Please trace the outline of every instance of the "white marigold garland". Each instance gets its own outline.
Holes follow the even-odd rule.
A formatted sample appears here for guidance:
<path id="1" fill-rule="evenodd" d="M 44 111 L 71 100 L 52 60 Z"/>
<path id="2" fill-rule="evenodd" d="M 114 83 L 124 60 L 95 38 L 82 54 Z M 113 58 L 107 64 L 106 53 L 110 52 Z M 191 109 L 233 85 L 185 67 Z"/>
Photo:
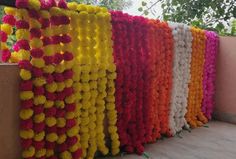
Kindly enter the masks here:
<path id="1" fill-rule="evenodd" d="M 182 130 L 183 126 L 187 126 L 188 127 L 187 123 L 185 119 L 185 115 L 187 111 L 186 107 L 187 107 L 188 85 L 190 77 L 190 70 L 191 50 L 192 38 L 191 33 L 188 27 L 183 24 L 173 23 L 169 23 L 169 25 L 172 29 L 172 33 L 174 40 L 174 51 L 173 72 L 173 84 L 171 100 L 170 111 L 169 119 L 170 127 L 172 135 L 174 135 L 178 132 Z"/>

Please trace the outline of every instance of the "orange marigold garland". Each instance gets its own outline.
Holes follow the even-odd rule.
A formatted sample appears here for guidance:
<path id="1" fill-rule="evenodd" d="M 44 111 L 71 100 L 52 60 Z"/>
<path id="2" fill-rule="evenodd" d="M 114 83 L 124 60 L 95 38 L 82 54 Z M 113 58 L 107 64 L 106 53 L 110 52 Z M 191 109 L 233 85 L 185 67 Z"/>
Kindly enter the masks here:
<path id="1" fill-rule="evenodd" d="M 153 83 L 153 106 L 153 123 L 152 140 L 154 141 L 159 138 L 161 137 L 160 130 L 160 123 L 159 114 L 160 110 L 159 105 L 160 99 L 159 101 L 160 91 L 161 84 L 160 86 L 161 78 L 160 79 L 161 75 L 162 77 L 161 70 L 163 66 L 161 63 L 161 43 L 163 36 L 162 31 L 161 24 L 159 21 L 151 20 L 150 24 L 151 23 L 152 24 L 154 28 L 154 32 L 152 33 L 153 32 L 149 33 L 153 36 L 154 40 L 153 43 L 154 51 L 153 55 L 154 63 L 154 70 L 153 78 L 154 76 Z"/>
<path id="2" fill-rule="evenodd" d="M 170 97 L 172 86 L 172 69 L 173 45 L 173 41 L 172 37 L 171 30 L 168 26 L 168 24 L 163 22 L 161 25 L 160 25 L 163 30 L 161 32 L 163 36 L 163 40 L 161 42 L 161 64 L 163 68 L 160 72 L 162 76 L 161 78 L 162 80 L 160 84 L 161 88 L 160 89 L 160 105 L 159 114 L 160 120 L 161 134 L 165 134 L 170 135 L 169 128 L 168 124 L 169 124 L 168 120 L 169 110 L 170 101 Z"/>
<path id="3" fill-rule="evenodd" d="M 192 27 L 191 30 L 193 38 L 192 49 L 191 70 L 191 80 L 189 86 L 188 104 L 187 108 L 186 119 L 192 128 L 194 128 L 198 126 L 201 126 L 207 122 L 207 118 L 206 118 L 201 110 L 201 104 L 203 96 L 203 84 L 202 86 L 203 78 L 204 59 L 205 43 L 205 35 L 204 31 L 196 28 Z"/>

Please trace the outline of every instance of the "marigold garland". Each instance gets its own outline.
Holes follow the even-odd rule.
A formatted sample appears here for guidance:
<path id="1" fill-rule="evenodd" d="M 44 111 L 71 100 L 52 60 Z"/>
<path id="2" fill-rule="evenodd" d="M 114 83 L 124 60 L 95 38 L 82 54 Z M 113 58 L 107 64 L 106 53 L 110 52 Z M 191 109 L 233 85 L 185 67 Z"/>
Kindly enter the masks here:
<path id="1" fill-rule="evenodd" d="M 122 146 L 126 152 L 132 152 L 136 151 L 139 155 L 144 151 L 143 144 L 149 142 L 155 141 L 161 135 L 158 135 L 160 130 L 159 118 L 155 117 L 154 112 L 162 114 L 161 122 L 164 127 L 162 129 L 162 133 L 169 135 L 168 126 L 168 105 L 169 95 L 171 88 L 171 76 L 164 77 L 164 73 L 160 72 L 163 76 L 162 82 L 169 81 L 164 85 L 160 84 L 159 88 L 165 91 L 160 92 L 168 97 L 163 102 L 163 108 L 159 111 L 157 107 L 154 107 L 155 96 L 153 95 L 156 93 L 151 91 L 155 89 L 156 74 L 153 66 L 155 62 L 155 52 L 154 47 L 155 39 L 151 36 L 157 28 L 154 24 L 141 17 L 135 17 L 129 16 L 120 12 L 111 12 L 112 16 L 113 32 L 114 48 L 115 58 L 117 66 L 118 75 L 116 100 L 118 113 L 118 129 Z M 167 46 L 167 51 L 163 48 L 162 52 L 167 52 L 168 57 L 162 56 L 162 61 L 165 62 L 171 61 L 172 57 L 171 45 L 171 35 L 166 24 L 162 23 L 161 25 L 162 29 L 166 28 L 168 34 L 163 34 L 165 39 L 169 39 L 163 44 Z M 172 65 L 167 63 L 168 71 L 171 74 Z M 149 32 L 150 27 L 152 26 L 154 30 Z M 162 64 L 161 67 L 166 66 Z M 123 79 L 124 84 L 121 83 Z M 153 136 L 154 132 L 156 137 Z M 135 28 L 135 34 L 133 31 Z M 118 38 L 122 35 L 122 38 Z"/>
<path id="2" fill-rule="evenodd" d="M 218 38 L 216 33 L 208 31 L 205 31 L 206 38 L 205 57 L 204 69 L 203 86 L 203 93 L 202 110 L 205 116 L 209 119 L 213 118 L 212 117 L 214 103 L 214 99 L 213 99 L 215 91 L 214 85 L 215 86 L 214 82 L 216 77 L 216 68 L 215 70 L 216 64 L 216 58 L 218 50 Z"/>
<path id="3" fill-rule="evenodd" d="M 183 24 L 181 24 L 169 23 L 172 28 L 172 33 L 175 41 L 174 44 L 174 60 L 173 65 L 174 63 L 173 74 L 173 85 L 171 102 L 171 106 L 169 118 L 171 133 L 174 136 L 177 132 L 181 131 L 184 126 L 188 127 L 188 126 L 184 117 L 187 111 L 186 109 L 187 105 L 187 98 L 188 92 L 187 88 L 189 81 L 189 71 L 191 56 L 191 50 L 192 38 L 191 33 L 188 27 Z"/>
<path id="4" fill-rule="evenodd" d="M 111 12 L 112 20 L 112 39 L 114 42 L 113 48 L 114 50 L 114 58 L 116 66 L 117 74 L 116 85 L 115 83 L 116 89 L 115 95 L 116 97 L 115 106 L 118 113 L 118 118 L 117 124 L 120 142 L 122 147 L 129 141 L 129 137 L 126 130 L 127 124 L 124 123 L 129 121 L 130 116 L 128 116 L 127 117 L 128 113 L 126 114 L 126 120 L 122 120 L 124 113 L 129 110 L 128 109 L 124 109 L 123 106 L 123 89 L 122 89 L 124 82 L 125 75 L 124 72 L 124 59 L 125 61 L 124 55 L 124 51 L 122 45 L 122 43 L 124 47 L 127 40 L 127 38 L 123 38 L 127 35 L 126 29 L 124 24 L 120 23 L 121 19 L 121 12 Z"/>
<path id="5" fill-rule="evenodd" d="M 120 151 L 119 146 L 120 148 L 120 144 L 119 137 L 117 131 L 118 131 L 117 128 L 116 124 L 117 122 L 117 112 L 115 108 L 115 84 L 114 80 L 116 79 L 117 75 L 116 70 L 116 66 L 114 62 L 113 52 L 112 43 L 113 45 L 112 38 L 112 26 L 110 22 L 111 22 L 111 16 L 109 12 L 105 12 L 104 17 L 104 30 L 106 34 L 104 35 L 104 39 L 106 39 L 105 43 L 106 43 L 105 47 L 105 51 L 107 54 L 107 61 L 108 59 L 107 66 L 107 80 L 108 78 L 107 85 L 107 89 L 106 106 L 105 104 L 107 114 L 108 124 L 108 131 L 110 135 L 111 141 L 111 151 L 112 155 L 117 155 Z"/>
<path id="6" fill-rule="evenodd" d="M 98 93 L 97 87 L 98 71 L 96 55 L 96 51 L 95 47 L 96 43 L 96 32 L 97 16 L 93 13 L 95 13 L 95 8 L 91 6 L 87 6 L 87 9 L 89 13 L 88 18 L 88 27 L 87 31 L 88 35 L 88 47 L 88 51 L 91 61 L 90 79 L 89 83 L 91 94 L 91 99 L 90 97 L 91 105 L 92 106 L 89 110 L 89 114 L 90 118 L 94 118 L 95 115 L 96 117 L 96 112 L 100 110 L 98 109 L 100 108 L 96 107 L 96 100 Z M 90 138 L 89 140 L 90 146 L 88 150 L 88 155 L 90 158 L 94 158 L 94 156 L 97 150 L 96 129 L 96 120 L 91 120 L 89 123 L 89 128 Z"/>
<path id="7" fill-rule="evenodd" d="M 31 158 L 35 156 L 36 154 L 36 149 L 37 149 L 34 144 L 34 140 L 38 138 L 40 141 L 42 138 L 43 132 L 42 135 L 37 135 L 37 133 L 34 129 L 34 120 L 37 120 L 33 118 L 34 112 L 34 100 L 33 79 L 32 81 L 33 76 L 31 72 L 32 66 L 30 62 L 30 56 L 26 56 L 28 57 L 23 59 L 19 62 L 20 70 L 20 76 L 22 80 L 21 85 L 20 83 L 20 88 L 21 94 L 20 92 L 21 105 L 20 116 L 21 120 L 20 125 L 20 132 L 22 151 L 22 157 L 25 158 Z M 16 14 L 17 21 L 21 21 L 21 20 L 28 24 L 26 20 L 26 19 L 25 15 L 22 15 L 20 11 Z M 20 53 L 20 51 L 25 54 L 30 54 L 29 49 L 20 45 L 18 47 Z M 17 29 L 20 29 L 19 34 L 23 34 L 23 25 L 17 25 Z M 28 39 L 26 40 L 25 41 L 25 46 L 29 45 L 29 39 Z M 24 40 L 20 38 L 22 37 L 17 37 L 20 39 L 16 39 L 19 41 Z M 29 27 L 24 31 L 28 32 Z M 41 136 L 39 137 L 36 136 Z"/>
<path id="8" fill-rule="evenodd" d="M 21 108 L 19 113 L 20 119 L 20 136 L 22 144 L 22 157 L 26 159 L 35 158 L 64 159 L 93 158 L 98 149 L 104 155 L 109 153 L 105 133 L 107 129 L 111 141 L 109 146 L 113 155 L 119 154 L 120 148 L 130 153 L 135 152 L 141 155 L 144 151 L 144 144 L 154 142 L 163 135 L 172 136 L 181 131 L 184 126 L 193 128 L 204 124 L 212 117 L 216 56 L 218 44 L 218 39 L 215 33 L 206 31 L 181 24 L 166 23 L 137 16 L 130 16 L 119 11 L 108 12 L 106 8 L 74 3 L 67 3 L 63 0 L 56 1 L 52 0 L 47 1 L 41 0 L 16 0 L 17 9 L 7 7 L 4 9 L 6 14 L 2 19 L 0 35 L 2 60 L 6 62 L 18 63 L 20 70 L 20 76 L 22 80 L 20 87 Z M 17 27 L 15 34 L 17 41 L 11 48 L 6 45 L 8 38 L 13 32 L 13 27 Z M 104 128 L 104 120 L 108 125 Z"/>
<path id="9" fill-rule="evenodd" d="M 191 80 L 189 84 L 188 106 L 187 108 L 188 110 L 186 114 L 186 119 L 192 128 L 194 128 L 198 126 L 201 126 L 207 122 L 207 118 L 206 118 L 201 110 L 201 105 L 203 97 L 203 87 L 202 83 L 203 79 L 204 58 L 205 42 L 205 36 L 204 31 L 201 30 L 193 27 L 192 26 L 191 30 L 193 38 L 192 49 L 191 71 Z"/>
<path id="10" fill-rule="evenodd" d="M 43 45 L 41 38 L 41 34 L 40 30 L 42 26 L 35 23 L 31 23 L 31 21 L 35 21 L 36 19 L 35 18 L 31 16 L 30 12 L 28 12 L 29 14 L 29 19 L 28 19 L 30 26 L 30 48 L 31 58 L 29 62 L 31 62 L 32 66 L 32 75 L 34 97 L 33 102 L 34 117 L 33 115 L 34 122 L 34 126 L 35 136 L 33 140 L 33 144 L 35 148 L 35 155 L 34 157 L 38 158 L 45 157 L 46 155 L 45 140 L 44 142 L 45 135 L 47 135 L 44 128 L 49 125 L 49 119 L 44 112 L 44 105 L 46 101 L 46 98 L 44 94 L 45 89 L 44 88 L 46 81 L 41 69 L 45 66 L 45 62 L 42 58 L 44 54 L 43 50 L 40 49 L 44 46 Z M 40 33 L 38 35 L 34 34 L 36 30 Z M 38 12 L 34 10 L 36 15 Z M 34 53 L 38 51 L 39 53 Z"/>
<path id="11" fill-rule="evenodd" d="M 96 128 L 97 134 L 97 144 L 98 148 L 104 155 L 108 154 L 109 151 L 107 147 L 105 142 L 104 125 L 105 114 L 104 112 L 106 107 L 105 106 L 105 99 L 107 96 L 107 92 L 106 92 L 108 80 L 106 76 L 107 64 L 107 53 L 105 49 L 106 42 L 105 35 L 106 31 L 104 27 L 102 27 L 106 24 L 104 19 L 105 13 L 101 11 L 97 15 L 97 35 L 96 37 L 97 41 L 97 45 L 95 46 L 97 50 L 97 52 L 96 56 L 98 60 L 99 67 L 98 72 L 98 81 L 97 85 L 98 89 L 98 95 L 96 100 L 97 114 L 97 121 L 96 119 L 97 125 L 97 130 Z"/>
<path id="12" fill-rule="evenodd" d="M 45 62 L 45 66 L 42 68 L 47 82 L 45 86 L 45 89 L 46 101 L 44 105 L 45 110 L 45 114 L 47 118 L 45 127 L 46 129 L 46 139 L 45 143 L 46 153 L 46 157 L 51 158 L 52 158 L 56 155 L 54 150 L 59 142 L 57 141 L 61 138 L 60 134 L 57 133 L 58 129 L 57 129 L 59 124 L 60 126 L 61 121 L 57 114 L 58 114 L 59 110 L 57 106 L 56 97 L 56 93 L 58 85 L 57 86 L 56 80 L 56 76 L 54 79 L 54 74 L 56 67 L 56 65 L 54 65 L 54 60 L 55 52 L 51 51 L 56 47 L 51 43 L 46 43 L 44 39 L 48 38 L 51 41 L 50 35 L 44 33 L 43 30 L 48 29 L 50 29 L 50 16 L 51 18 L 50 12 L 46 11 L 41 11 L 40 14 L 43 20 L 48 20 L 48 25 L 46 26 L 42 24 L 42 31 L 43 39 L 42 37 L 43 45 L 43 50 L 45 54 L 43 58 Z M 51 29 L 50 32 L 52 33 L 55 31 Z M 51 50 L 48 49 L 50 46 Z"/>

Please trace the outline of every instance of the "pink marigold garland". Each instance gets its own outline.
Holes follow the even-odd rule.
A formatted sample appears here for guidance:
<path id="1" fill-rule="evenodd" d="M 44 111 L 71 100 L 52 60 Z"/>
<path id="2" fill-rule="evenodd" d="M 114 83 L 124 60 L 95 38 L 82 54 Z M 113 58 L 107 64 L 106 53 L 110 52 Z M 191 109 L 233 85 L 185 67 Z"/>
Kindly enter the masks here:
<path id="1" fill-rule="evenodd" d="M 208 31 L 205 31 L 206 37 L 205 59 L 204 65 L 203 90 L 204 88 L 203 93 L 202 110 L 206 117 L 210 120 L 212 117 L 214 101 L 213 96 L 214 98 L 215 88 L 214 82 L 216 75 L 216 68 L 215 70 L 216 64 L 216 59 L 218 48 L 218 37 L 216 33 Z"/>

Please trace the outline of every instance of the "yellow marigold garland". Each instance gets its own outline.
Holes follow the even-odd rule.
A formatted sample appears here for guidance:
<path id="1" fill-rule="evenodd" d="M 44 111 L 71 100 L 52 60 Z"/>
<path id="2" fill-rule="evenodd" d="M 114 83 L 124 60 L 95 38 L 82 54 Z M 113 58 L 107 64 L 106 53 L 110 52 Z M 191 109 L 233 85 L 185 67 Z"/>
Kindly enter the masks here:
<path id="1" fill-rule="evenodd" d="M 97 60 L 95 56 L 96 51 L 94 47 L 95 47 L 96 43 L 95 36 L 93 35 L 96 35 L 96 22 L 97 18 L 95 14 L 94 13 L 94 7 L 90 6 L 87 6 L 88 16 L 87 39 L 88 37 L 88 53 L 90 57 L 90 63 L 91 61 L 90 67 L 91 65 L 90 75 L 90 79 L 89 83 L 91 96 L 90 99 L 91 106 L 89 109 L 89 115 L 90 121 L 88 126 L 89 128 L 89 136 L 90 134 L 89 142 L 90 146 L 88 149 L 88 158 L 94 158 L 94 156 L 97 150 L 96 131 L 96 111 L 98 111 L 98 109 L 96 107 L 96 100 L 98 93 L 97 89 L 97 85 L 98 73 L 97 74 L 98 69 Z"/>
<path id="2" fill-rule="evenodd" d="M 83 158 L 87 157 L 87 150 L 89 147 L 89 140 L 90 136 L 89 131 L 89 122 L 92 120 L 89 115 L 89 110 L 91 106 L 90 98 L 91 96 L 89 83 L 90 77 L 89 72 L 90 74 L 90 59 L 88 53 L 88 49 L 87 45 L 88 43 L 87 34 L 88 20 L 88 13 L 85 11 L 81 11 L 78 15 L 78 30 L 79 34 L 78 38 L 79 46 L 79 51 L 80 53 L 78 57 L 81 70 L 80 78 L 81 88 L 81 125 L 79 133 L 81 137 L 80 141 L 83 152 Z"/>
<path id="3" fill-rule="evenodd" d="M 116 72 L 116 66 L 114 62 L 113 54 L 113 50 L 112 45 L 113 43 L 111 39 L 112 37 L 112 30 L 111 19 L 111 15 L 107 12 L 108 13 L 104 13 L 104 27 L 105 35 L 104 39 L 106 39 L 105 52 L 107 52 L 107 58 L 108 62 L 107 69 L 107 77 L 108 81 L 107 84 L 107 88 L 106 107 L 108 123 L 108 131 L 110 135 L 111 139 L 111 151 L 113 155 L 117 155 L 119 153 L 119 149 L 120 145 L 119 136 L 117 132 L 117 125 L 116 127 L 117 119 L 117 112 L 115 108 L 115 84 L 114 80 L 115 80 L 117 75 Z"/>
<path id="4" fill-rule="evenodd" d="M 78 130 L 80 133 L 81 121 L 81 106 L 82 108 L 81 100 L 82 96 L 81 95 L 81 89 L 82 89 L 80 81 L 81 71 L 81 69 L 79 63 L 78 58 L 77 58 L 79 54 L 78 47 L 78 37 L 79 33 L 78 29 L 73 29 L 76 28 L 78 26 L 78 22 L 76 19 L 78 18 L 78 14 L 74 11 L 77 9 L 72 7 L 78 4 L 74 3 L 68 3 L 68 7 L 74 12 L 71 12 L 71 25 L 70 36 L 72 37 L 72 41 L 74 57 L 74 64 L 72 68 L 74 74 L 73 79 L 73 87 L 75 95 L 76 112 L 77 124 Z M 81 149 L 80 138 L 79 136 L 76 146 Z"/>
<path id="5" fill-rule="evenodd" d="M 99 67 L 98 74 L 98 93 L 96 105 L 97 109 L 97 121 L 96 119 L 97 126 L 97 130 L 96 128 L 97 134 L 97 145 L 99 150 L 105 155 L 109 152 L 108 148 L 106 147 L 104 129 L 104 122 L 103 122 L 105 118 L 105 99 L 107 95 L 106 88 L 107 90 L 107 83 L 108 81 L 106 76 L 107 62 L 107 53 L 105 49 L 105 45 L 106 43 L 105 39 L 106 33 L 104 27 L 105 23 L 104 18 L 104 13 L 100 11 L 96 14 L 97 16 L 97 32 L 96 37 L 97 43 L 95 49 L 96 47 L 96 56 L 98 60 Z"/>

